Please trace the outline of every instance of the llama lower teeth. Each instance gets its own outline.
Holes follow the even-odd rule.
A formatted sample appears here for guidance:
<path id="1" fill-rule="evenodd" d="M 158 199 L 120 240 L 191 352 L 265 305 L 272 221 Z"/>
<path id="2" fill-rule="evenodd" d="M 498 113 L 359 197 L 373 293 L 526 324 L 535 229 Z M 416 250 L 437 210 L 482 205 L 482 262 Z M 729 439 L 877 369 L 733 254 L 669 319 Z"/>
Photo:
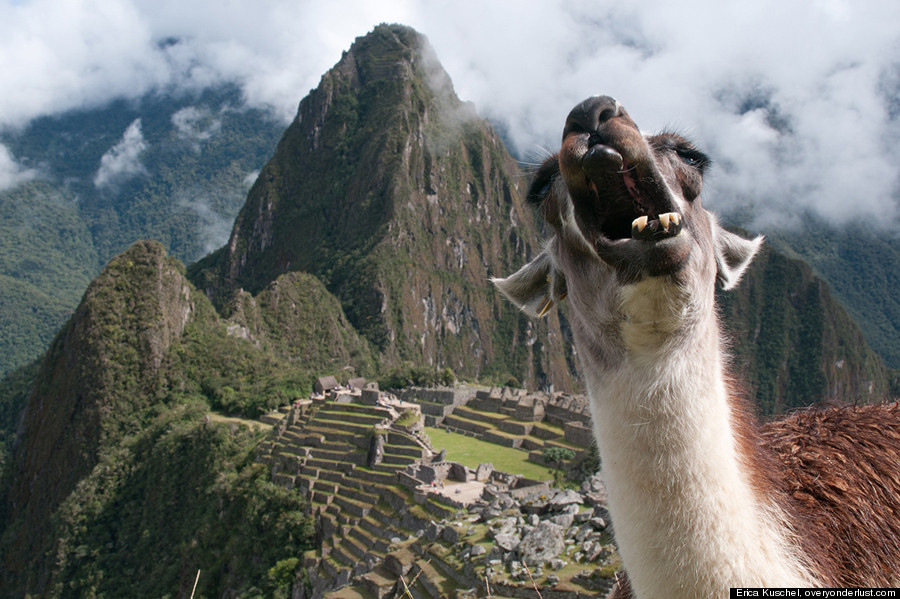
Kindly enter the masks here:
<path id="1" fill-rule="evenodd" d="M 632 238 L 644 241 L 651 241 L 663 239 L 676 236 L 680 233 L 682 228 L 681 221 L 681 215 L 674 212 L 661 214 L 658 219 L 651 220 L 646 216 L 641 216 L 635 219 L 632 224 Z"/>

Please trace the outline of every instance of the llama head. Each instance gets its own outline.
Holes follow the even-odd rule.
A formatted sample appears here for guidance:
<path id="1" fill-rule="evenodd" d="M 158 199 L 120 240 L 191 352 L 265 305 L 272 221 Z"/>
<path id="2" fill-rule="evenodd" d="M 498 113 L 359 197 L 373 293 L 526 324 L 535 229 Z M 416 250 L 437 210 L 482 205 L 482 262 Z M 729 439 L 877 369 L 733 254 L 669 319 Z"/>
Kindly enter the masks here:
<path id="1" fill-rule="evenodd" d="M 644 135 L 617 100 L 606 96 L 594 96 L 575 106 L 566 119 L 560 152 L 542 163 L 527 194 L 555 233 L 535 259 L 507 279 L 492 279 L 499 289 L 528 314 L 542 317 L 552 305 L 569 296 L 578 312 L 595 327 L 603 324 L 605 314 L 615 312 L 621 299 L 618 291 L 650 279 L 662 280 L 691 294 L 707 295 L 711 306 L 713 286 L 718 281 L 725 289 L 734 286 L 760 246 L 761 238 L 746 240 L 723 229 L 701 205 L 700 193 L 709 158 L 682 136 L 672 133 Z"/>

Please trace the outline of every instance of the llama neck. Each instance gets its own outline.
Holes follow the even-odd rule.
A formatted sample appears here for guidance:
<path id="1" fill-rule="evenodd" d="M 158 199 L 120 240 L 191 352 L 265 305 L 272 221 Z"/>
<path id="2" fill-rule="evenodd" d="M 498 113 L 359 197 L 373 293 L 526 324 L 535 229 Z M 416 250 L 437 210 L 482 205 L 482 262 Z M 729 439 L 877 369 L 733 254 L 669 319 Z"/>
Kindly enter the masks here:
<path id="1" fill-rule="evenodd" d="M 623 289 L 620 331 L 625 350 L 615 369 L 585 363 L 585 374 L 617 542 L 637 597 L 723 597 L 731 586 L 809 586 L 813 579 L 802 566 L 783 518 L 775 505 L 749 483 L 750 459 L 741 455 L 735 427 L 740 425 L 728 399 L 717 323 L 710 303 L 708 310 L 675 287 L 651 282 Z"/>

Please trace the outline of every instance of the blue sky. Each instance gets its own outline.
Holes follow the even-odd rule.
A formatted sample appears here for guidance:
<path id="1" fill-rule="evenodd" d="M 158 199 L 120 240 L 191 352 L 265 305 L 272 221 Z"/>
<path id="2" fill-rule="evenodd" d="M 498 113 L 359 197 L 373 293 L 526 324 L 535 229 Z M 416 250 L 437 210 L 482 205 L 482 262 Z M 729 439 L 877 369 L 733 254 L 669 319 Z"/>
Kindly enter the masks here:
<path id="1" fill-rule="evenodd" d="M 705 195 L 706 205 L 721 209 L 750 205 L 762 225 L 801 219 L 809 211 L 838 222 L 861 217 L 896 227 L 900 128 L 900 3 L 893 1 L 641 1 L 402 1 L 192 0 L 8 0 L 0 4 L 0 125 L 13 131 L 37 116 L 101 104 L 114 97 L 131 97 L 169 86 L 199 88 L 226 80 L 239 83 L 248 104 L 266 107 L 287 123 L 300 101 L 357 37 L 384 21 L 408 24 L 428 36 L 461 98 L 473 102 L 481 115 L 505 122 L 519 149 L 535 155 L 556 148 L 567 110 L 589 94 L 604 93 L 618 97 L 643 129 L 673 127 L 687 133 L 712 154 L 717 164 Z M 0 145 L 0 183 L 30 174 Z"/>

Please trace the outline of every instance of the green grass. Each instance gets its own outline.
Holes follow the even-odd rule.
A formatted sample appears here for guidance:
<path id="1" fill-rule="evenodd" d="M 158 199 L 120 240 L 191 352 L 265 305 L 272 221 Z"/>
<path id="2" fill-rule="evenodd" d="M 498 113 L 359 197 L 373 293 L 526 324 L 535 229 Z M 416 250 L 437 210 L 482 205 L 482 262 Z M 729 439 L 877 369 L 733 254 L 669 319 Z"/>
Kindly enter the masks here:
<path id="1" fill-rule="evenodd" d="M 456 433 L 450 433 L 438 428 L 426 427 L 426 432 L 431 439 L 433 447 L 438 450 L 447 449 L 447 460 L 458 462 L 472 468 L 476 468 L 480 463 L 487 462 L 492 463 L 495 469 L 512 474 L 521 474 L 530 479 L 539 480 L 553 480 L 552 471 L 546 467 L 527 461 L 527 452 L 519 449 L 505 447 Z"/>

